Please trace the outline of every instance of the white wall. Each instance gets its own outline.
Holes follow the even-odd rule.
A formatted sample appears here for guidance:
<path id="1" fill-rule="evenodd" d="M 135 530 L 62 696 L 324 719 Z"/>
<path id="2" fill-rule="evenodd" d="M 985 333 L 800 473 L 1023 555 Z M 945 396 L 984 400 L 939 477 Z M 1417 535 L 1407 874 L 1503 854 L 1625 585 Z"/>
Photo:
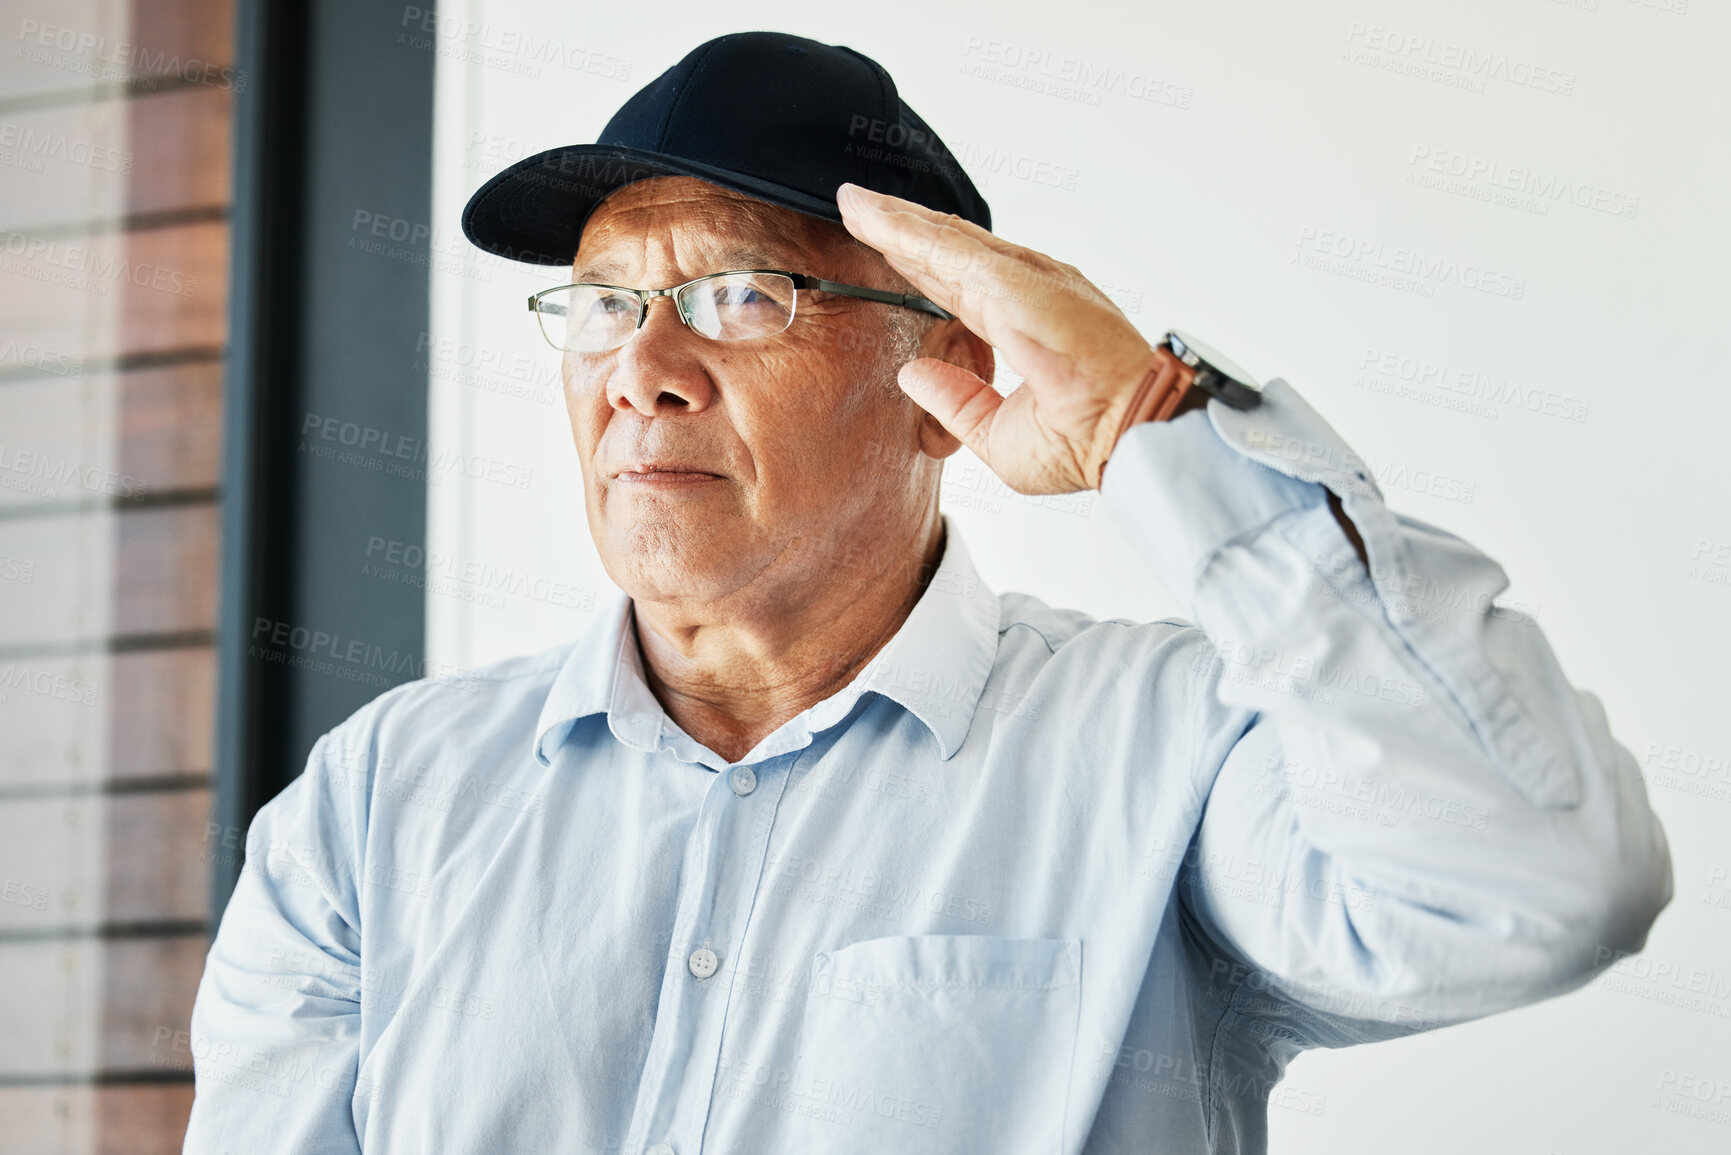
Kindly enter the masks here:
<path id="1" fill-rule="evenodd" d="M 1076 264 L 1115 295 L 1152 341 L 1169 324 L 1197 332 L 1263 377 L 1284 375 L 1372 462 L 1393 505 L 1470 538 L 1506 565 L 1514 599 L 1536 613 L 1571 677 L 1604 699 L 1620 739 L 1641 758 L 1675 853 L 1676 895 L 1644 954 L 1578 994 L 1517 1013 L 1396 1043 L 1300 1057 L 1289 1080 L 1327 1096 L 1320 1116 L 1272 1111 L 1276 1152 L 1332 1152 L 1721 1152 L 1731 1148 L 1731 737 L 1726 705 L 1731 563 L 1727 293 L 1731 18 L 1707 0 L 1479 0 L 1459 3 L 907 3 L 802 6 L 718 0 L 617 4 L 447 0 L 439 63 L 432 386 L 436 446 L 533 469 L 526 487 L 449 477 L 433 490 L 430 657 L 461 665 L 544 647 L 584 627 L 583 592 L 607 585 L 588 539 L 552 351 L 540 340 L 522 298 L 558 275 L 475 258 L 456 225 L 466 196 L 508 158 L 594 137 L 619 103 L 701 41 L 727 31 L 769 27 L 850 45 L 885 63 L 907 99 L 959 153 L 992 205 L 997 233 Z M 1104 615 L 1160 616 L 1174 608 L 1095 501 L 1057 510 L 1007 492 L 964 452 L 952 463 L 945 496 L 989 582 Z M 1497 273 L 1498 294 L 1433 280 L 1419 292 L 1374 283 L 1375 256 L 1313 269 L 1325 243 L 1416 252 Z M 1425 156 L 1566 185 L 1499 204 L 1487 180 L 1426 188 Z M 1052 71 L 1068 56 L 1121 77 L 1114 88 L 1055 94 L 1030 89 L 1019 61 L 1042 52 Z M 1435 363 L 1516 400 L 1479 400 L 1375 370 L 1380 353 Z M 1432 75 L 1380 67 L 1363 53 L 1420 36 Z M 523 32 L 560 39 L 574 68 L 512 50 Z M 1448 62 L 1470 54 L 1501 71 L 1480 81 Z M 995 152 L 1050 182 L 984 169 Z M 1705 1085 L 1718 1121 L 1685 1113 Z"/>

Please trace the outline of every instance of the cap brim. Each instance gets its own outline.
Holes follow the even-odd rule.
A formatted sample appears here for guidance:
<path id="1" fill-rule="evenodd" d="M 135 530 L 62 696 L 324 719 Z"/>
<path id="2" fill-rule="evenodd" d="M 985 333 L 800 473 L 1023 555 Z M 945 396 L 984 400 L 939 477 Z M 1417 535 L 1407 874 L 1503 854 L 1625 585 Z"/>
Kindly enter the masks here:
<path id="1" fill-rule="evenodd" d="M 743 174 L 663 154 L 616 146 L 586 144 L 560 147 L 528 157 L 495 175 L 473 194 L 462 213 L 462 229 L 469 240 L 484 251 L 504 258 L 540 265 L 568 265 L 574 259 L 585 221 L 605 197 L 630 183 L 661 176 L 691 176 L 786 208 L 840 223 L 842 217 L 833 195 L 824 197 Z"/>

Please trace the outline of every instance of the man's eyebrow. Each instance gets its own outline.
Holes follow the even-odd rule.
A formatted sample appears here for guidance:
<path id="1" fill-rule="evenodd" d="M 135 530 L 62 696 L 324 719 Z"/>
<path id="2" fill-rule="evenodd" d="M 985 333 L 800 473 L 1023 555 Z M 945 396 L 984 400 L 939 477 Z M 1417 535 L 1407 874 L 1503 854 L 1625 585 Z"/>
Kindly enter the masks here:
<path id="1" fill-rule="evenodd" d="M 737 244 L 724 247 L 717 253 L 720 259 L 716 271 L 741 268 L 787 268 L 790 259 L 784 255 L 774 255 L 762 248 L 747 244 Z"/>
<path id="2" fill-rule="evenodd" d="M 623 262 L 616 259 L 605 259 L 586 264 L 575 273 L 573 279 L 573 283 L 594 283 L 608 280 L 622 275 L 624 268 Z"/>
<path id="3" fill-rule="evenodd" d="M 787 256 L 775 254 L 760 246 L 747 243 L 736 243 L 721 246 L 713 250 L 701 269 L 692 272 L 690 276 L 700 276 L 708 273 L 750 268 L 787 269 L 791 271 L 802 271 L 789 267 Z M 620 283 L 615 279 L 625 276 L 626 264 L 617 258 L 604 258 L 581 265 L 574 276 L 574 283 Z"/>

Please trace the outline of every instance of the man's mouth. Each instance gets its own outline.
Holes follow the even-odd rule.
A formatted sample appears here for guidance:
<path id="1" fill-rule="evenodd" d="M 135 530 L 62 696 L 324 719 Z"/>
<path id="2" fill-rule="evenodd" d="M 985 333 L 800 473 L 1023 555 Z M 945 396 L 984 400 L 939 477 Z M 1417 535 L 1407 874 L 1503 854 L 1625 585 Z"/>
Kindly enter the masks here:
<path id="1" fill-rule="evenodd" d="M 643 463 L 615 471 L 614 480 L 630 484 L 678 485 L 692 485 L 722 479 L 719 474 L 673 463 Z"/>

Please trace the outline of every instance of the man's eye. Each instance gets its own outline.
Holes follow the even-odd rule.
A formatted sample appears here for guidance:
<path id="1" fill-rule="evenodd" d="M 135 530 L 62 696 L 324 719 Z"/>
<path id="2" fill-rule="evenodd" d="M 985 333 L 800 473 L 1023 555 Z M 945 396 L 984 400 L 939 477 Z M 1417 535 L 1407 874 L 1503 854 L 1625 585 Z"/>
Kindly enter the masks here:
<path id="1" fill-rule="evenodd" d="M 773 303 L 770 298 L 752 285 L 726 285 L 718 288 L 715 294 L 715 300 L 718 305 L 733 307 L 746 307 Z"/>

